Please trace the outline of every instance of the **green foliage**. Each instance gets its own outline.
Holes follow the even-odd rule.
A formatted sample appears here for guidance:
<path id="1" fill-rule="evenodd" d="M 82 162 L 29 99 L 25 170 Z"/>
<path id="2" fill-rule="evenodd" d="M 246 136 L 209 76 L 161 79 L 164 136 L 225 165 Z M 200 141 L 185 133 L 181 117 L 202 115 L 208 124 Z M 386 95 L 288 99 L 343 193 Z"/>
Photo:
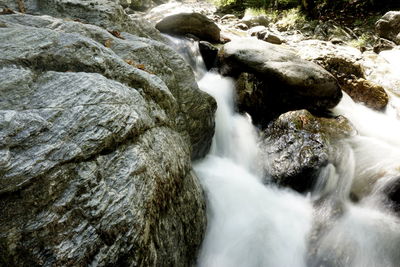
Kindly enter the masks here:
<path id="1" fill-rule="evenodd" d="M 241 5 L 246 8 L 282 8 L 284 9 L 297 6 L 298 4 L 298 0 L 210 0 L 218 7 L 230 5 Z"/>
<path id="2" fill-rule="evenodd" d="M 356 39 L 351 40 L 348 44 L 351 46 L 352 46 L 359 49 L 365 47 L 371 46 L 371 45 L 374 41 L 373 35 L 368 33 L 364 33 Z"/>

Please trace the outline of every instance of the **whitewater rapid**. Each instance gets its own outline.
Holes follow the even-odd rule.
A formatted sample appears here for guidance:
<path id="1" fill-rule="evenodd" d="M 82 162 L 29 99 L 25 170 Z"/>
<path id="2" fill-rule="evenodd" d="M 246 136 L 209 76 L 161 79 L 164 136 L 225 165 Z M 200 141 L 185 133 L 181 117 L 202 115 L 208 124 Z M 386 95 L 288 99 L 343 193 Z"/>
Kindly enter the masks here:
<path id="1" fill-rule="evenodd" d="M 397 112 L 400 101 L 397 97 L 391 94 L 390 105 L 386 113 L 378 112 L 356 103 L 345 94 L 338 106 L 333 110 L 333 114 L 346 116 L 355 127 L 357 134 L 336 144 L 338 153 L 327 166 L 323 168 L 312 192 L 307 195 L 302 195 L 289 189 L 279 188 L 262 182 L 265 177 L 258 146 L 258 130 L 252 125 L 250 116 L 235 113 L 234 84 L 233 80 L 205 70 L 196 43 L 171 39 L 195 71 L 199 88 L 213 96 L 218 104 L 215 133 L 209 155 L 202 160 L 194 163 L 194 167 L 206 195 L 207 205 L 208 226 L 197 263 L 199 267 L 251 267 L 255 266 L 278 267 L 400 267 L 400 220 L 393 210 L 385 195 L 385 190 L 400 177 L 400 123 Z"/>

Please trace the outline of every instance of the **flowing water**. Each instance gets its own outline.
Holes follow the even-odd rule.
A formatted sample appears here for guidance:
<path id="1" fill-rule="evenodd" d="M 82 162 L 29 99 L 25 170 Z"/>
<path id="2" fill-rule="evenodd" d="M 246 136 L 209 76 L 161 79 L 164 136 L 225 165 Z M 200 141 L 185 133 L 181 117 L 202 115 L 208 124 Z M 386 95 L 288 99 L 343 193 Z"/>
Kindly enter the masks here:
<path id="1" fill-rule="evenodd" d="M 311 195 L 305 196 L 289 190 L 262 183 L 263 171 L 260 167 L 260 159 L 257 143 L 257 131 L 252 124 L 249 116 L 235 113 L 233 80 L 201 69 L 197 74 L 200 89 L 210 94 L 217 100 L 216 125 L 215 134 L 209 155 L 204 159 L 195 163 L 195 171 L 199 177 L 207 198 L 208 227 L 198 260 L 198 266 L 204 267 L 265 266 L 277 267 L 316 266 L 394 267 L 400 265 L 400 220 L 392 211 L 390 202 L 385 195 L 385 190 L 396 181 L 400 175 L 400 123 L 390 108 L 386 113 L 377 112 L 355 103 L 346 94 L 333 112 L 347 117 L 357 129 L 356 135 L 339 143 L 338 148 L 341 152 L 323 169 Z M 200 68 L 197 59 L 191 62 L 193 68 Z M 191 44 L 189 51 L 196 51 L 196 44 Z M 390 103 L 399 103 L 393 94 Z"/>

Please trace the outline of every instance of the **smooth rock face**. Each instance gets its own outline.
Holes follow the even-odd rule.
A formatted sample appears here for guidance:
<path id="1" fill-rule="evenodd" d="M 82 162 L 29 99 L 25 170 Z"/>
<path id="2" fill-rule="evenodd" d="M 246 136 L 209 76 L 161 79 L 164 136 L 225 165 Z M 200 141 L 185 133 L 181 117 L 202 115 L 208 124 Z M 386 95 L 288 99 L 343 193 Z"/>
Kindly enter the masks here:
<path id="1" fill-rule="evenodd" d="M 382 18 L 377 21 L 375 25 L 376 29 L 377 32 L 380 37 L 394 41 L 396 44 L 400 45 L 400 11 L 388 11 Z"/>
<path id="2" fill-rule="evenodd" d="M 0 266 L 187 266 L 193 263 L 204 233 L 206 221 L 204 198 L 196 176 L 192 172 L 191 157 L 204 155 L 211 140 L 215 103 L 211 97 L 199 91 L 190 68 L 173 50 L 158 42 L 126 33 L 110 32 L 92 25 L 46 17 L 16 14 L 0 16 L 0 67 L 0 208 Z M 179 66 L 181 72 L 172 74 Z"/>
<path id="3" fill-rule="evenodd" d="M 180 35 L 192 34 L 196 36 L 201 40 L 212 42 L 220 42 L 220 30 L 218 26 L 211 20 L 205 16 L 199 13 L 181 13 L 166 17 L 156 24 L 157 29 L 162 32 L 171 34 Z"/>
<path id="4" fill-rule="evenodd" d="M 335 78 L 329 73 L 321 67 L 314 63 L 302 59 L 290 50 L 281 46 L 271 44 L 255 39 L 245 38 L 225 44 L 219 53 L 220 70 L 223 75 L 230 75 L 235 77 L 239 77 L 237 85 L 238 103 L 240 109 L 249 113 L 256 124 L 266 125 L 272 118 L 287 111 L 305 108 L 317 112 L 322 112 L 333 107 L 339 102 L 342 95 L 340 88 Z"/>
<path id="5" fill-rule="evenodd" d="M 285 113 L 280 116 L 270 124 L 264 133 L 265 137 L 261 144 L 261 150 L 264 154 L 264 165 L 268 175 L 273 182 L 283 186 L 288 186 L 300 192 L 310 191 L 321 168 L 327 164 L 335 151 L 333 149 L 335 142 L 341 139 L 352 135 L 356 132 L 347 119 L 340 116 L 336 118 L 320 118 L 314 116 L 306 110 L 299 110 Z"/>

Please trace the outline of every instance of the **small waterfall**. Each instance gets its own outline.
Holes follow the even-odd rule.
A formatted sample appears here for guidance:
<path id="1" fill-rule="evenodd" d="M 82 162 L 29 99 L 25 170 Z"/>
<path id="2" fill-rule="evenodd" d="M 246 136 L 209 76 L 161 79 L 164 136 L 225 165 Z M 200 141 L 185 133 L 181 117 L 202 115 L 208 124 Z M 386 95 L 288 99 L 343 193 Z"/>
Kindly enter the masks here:
<path id="1" fill-rule="evenodd" d="M 228 78 L 224 78 L 217 74 L 207 73 L 199 83 L 200 88 L 214 96 L 218 104 L 216 119 L 216 129 L 211 152 L 205 159 L 195 165 L 195 170 L 200 179 L 208 200 L 208 228 L 199 259 L 199 266 L 210 267 L 259 266 L 306 266 L 307 236 L 310 229 L 312 208 L 309 199 L 294 193 L 265 186 L 261 181 L 261 176 L 257 168 L 259 159 L 258 154 L 256 134 L 254 127 L 248 117 L 237 114 L 233 111 L 233 82 Z"/>
<path id="2" fill-rule="evenodd" d="M 213 73 L 206 73 L 201 64 L 196 44 L 191 43 L 186 51 L 198 58 L 190 63 L 196 72 L 200 89 L 210 94 L 217 100 L 216 127 L 212 147 L 208 156 L 202 160 L 193 164 L 206 195 L 207 203 L 208 227 L 198 260 L 198 267 L 223 267 L 228 266 L 315 267 L 320 266 L 337 267 L 399 267 L 400 257 L 400 221 L 390 208 L 384 191 L 400 177 L 400 123 L 390 109 L 386 114 L 374 111 L 354 102 L 346 94 L 333 112 L 347 117 L 357 129 L 358 134 L 336 144 L 336 149 L 340 151 L 322 171 L 311 196 L 304 196 L 290 190 L 263 184 L 262 180 L 263 174 L 259 167 L 261 159 L 257 144 L 257 131 L 252 124 L 250 116 L 237 114 L 234 110 L 234 84 L 232 80 Z M 391 102 L 400 102 L 392 95 Z"/>

